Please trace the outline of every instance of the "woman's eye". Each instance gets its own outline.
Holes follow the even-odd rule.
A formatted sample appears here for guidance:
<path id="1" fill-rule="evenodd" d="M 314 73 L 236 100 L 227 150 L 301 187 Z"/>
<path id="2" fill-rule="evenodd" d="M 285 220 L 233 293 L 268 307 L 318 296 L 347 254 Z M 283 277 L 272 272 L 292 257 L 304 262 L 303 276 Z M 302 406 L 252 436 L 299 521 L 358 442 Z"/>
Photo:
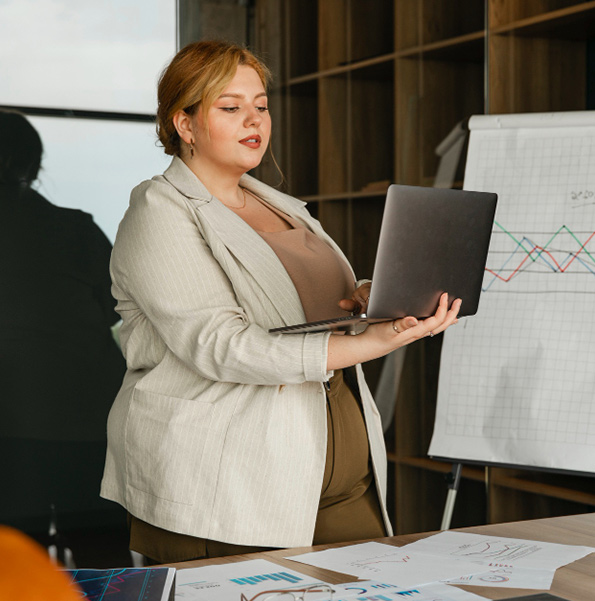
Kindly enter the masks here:
<path id="1" fill-rule="evenodd" d="M 266 112 L 268 111 L 268 107 L 266 106 L 262 106 L 264 107 L 257 107 L 257 110 L 260 112 Z"/>
<path id="2" fill-rule="evenodd" d="M 239 108 L 240 107 L 221 107 L 221 110 L 232 113 L 236 112 Z"/>

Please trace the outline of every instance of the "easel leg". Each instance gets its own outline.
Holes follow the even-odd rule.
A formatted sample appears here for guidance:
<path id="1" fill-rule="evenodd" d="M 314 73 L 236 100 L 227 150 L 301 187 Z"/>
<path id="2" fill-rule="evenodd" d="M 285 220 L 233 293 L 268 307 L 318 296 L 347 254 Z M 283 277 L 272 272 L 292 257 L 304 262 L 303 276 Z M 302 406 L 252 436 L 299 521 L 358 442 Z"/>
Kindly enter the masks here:
<path id="1" fill-rule="evenodd" d="M 451 471 L 447 476 L 448 488 L 446 501 L 441 525 L 440 530 L 449 530 L 455 503 L 456 497 L 459 487 L 462 468 L 462 464 L 458 463 L 453 465 Z"/>

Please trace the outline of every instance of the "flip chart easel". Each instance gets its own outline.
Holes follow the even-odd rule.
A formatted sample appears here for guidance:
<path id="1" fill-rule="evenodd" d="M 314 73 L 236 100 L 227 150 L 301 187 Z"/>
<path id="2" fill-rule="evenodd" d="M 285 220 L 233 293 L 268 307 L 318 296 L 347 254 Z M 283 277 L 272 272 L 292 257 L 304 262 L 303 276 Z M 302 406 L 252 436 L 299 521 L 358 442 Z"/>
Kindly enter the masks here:
<path id="1" fill-rule="evenodd" d="M 462 463 L 453 463 L 452 469 L 447 478 L 448 489 L 446 501 L 442 520 L 440 530 L 448 530 L 450 527 L 452 516 L 459 487 L 462 470 Z"/>
<path id="2" fill-rule="evenodd" d="M 595 474 L 595 192 L 595 110 L 578 112 L 475 116 L 469 120 L 470 137 L 464 189 L 498 192 L 499 198 L 478 315 L 462 320 L 446 333 L 442 350 L 436 418 L 429 456 L 449 459 L 454 464 L 469 462 L 482 464 L 587 474 Z"/>

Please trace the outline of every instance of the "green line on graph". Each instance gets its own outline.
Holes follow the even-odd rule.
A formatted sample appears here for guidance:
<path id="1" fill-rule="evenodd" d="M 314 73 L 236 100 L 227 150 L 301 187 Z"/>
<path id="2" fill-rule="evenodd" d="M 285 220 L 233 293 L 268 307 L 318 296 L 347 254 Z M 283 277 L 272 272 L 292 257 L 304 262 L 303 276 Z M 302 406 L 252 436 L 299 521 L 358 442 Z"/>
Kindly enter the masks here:
<path id="1" fill-rule="evenodd" d="M 559 234 L 565 229 L 579 245 L 580 249 L 590 258 L 593 263 L 595 263 L 595 257 L 588 251 L 584 248 L 584 244 L 577 237 L 567 226 L 563 225 L 554 233 L 544 246 L 538 247 L 539 251 L 535 254 L 536 247 L 534 246 L 529 250 L 524 247 L 523 242 L 518 240 L 513 234 L 496 221 L 495 220 L 494 224 L 498 227 L 507 235 L 521 248 L 525 251 L 531 261 L 535 262 L 546 251 L 548 247 Z"/>

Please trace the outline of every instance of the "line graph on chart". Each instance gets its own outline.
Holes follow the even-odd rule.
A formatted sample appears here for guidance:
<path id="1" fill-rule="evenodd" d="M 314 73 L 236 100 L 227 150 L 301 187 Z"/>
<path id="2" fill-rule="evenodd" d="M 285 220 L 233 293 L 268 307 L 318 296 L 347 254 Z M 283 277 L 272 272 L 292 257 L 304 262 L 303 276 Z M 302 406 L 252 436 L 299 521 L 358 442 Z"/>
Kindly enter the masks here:
<path id="1" fill-rule="evenodd" d="M 538 545 L 530 543 L 514 542 L 494 540 L 488 540 L 469 545 L 464 545 L 451 554 L 456 557 L 463 557 L 472 561 L 476 560 L 480 560 L 487 563 L 501 565 L 508 565 L 523 558 L 538 552 L 542 548 Z"/>
<path id="2" fill-rule="evenodd" d="M 482 291 L 515 292 L 541 292 L 548 291 L 595 294 L 595 231 L 585 230 L 574 231 L 566 225 L 562 225 L 554 232 L 541 231 L 521 232 L 510 231 L 496 220 Z M 558 276 L 558 281 L 549 283 L 551 276 Z M 564 281 L 559 280 L 560 276 L 565 276 Z"/>
<path id="3" fill-rule="evenodd" d="M 381 572 L 392 567 L 402 566 L 411 560 L 410 556 L 405 554 L 391 554 L 384 556 L 376 557 L 353 561 L 348 564 L 348 566 L 360 572 L 380 573 Z"/>

